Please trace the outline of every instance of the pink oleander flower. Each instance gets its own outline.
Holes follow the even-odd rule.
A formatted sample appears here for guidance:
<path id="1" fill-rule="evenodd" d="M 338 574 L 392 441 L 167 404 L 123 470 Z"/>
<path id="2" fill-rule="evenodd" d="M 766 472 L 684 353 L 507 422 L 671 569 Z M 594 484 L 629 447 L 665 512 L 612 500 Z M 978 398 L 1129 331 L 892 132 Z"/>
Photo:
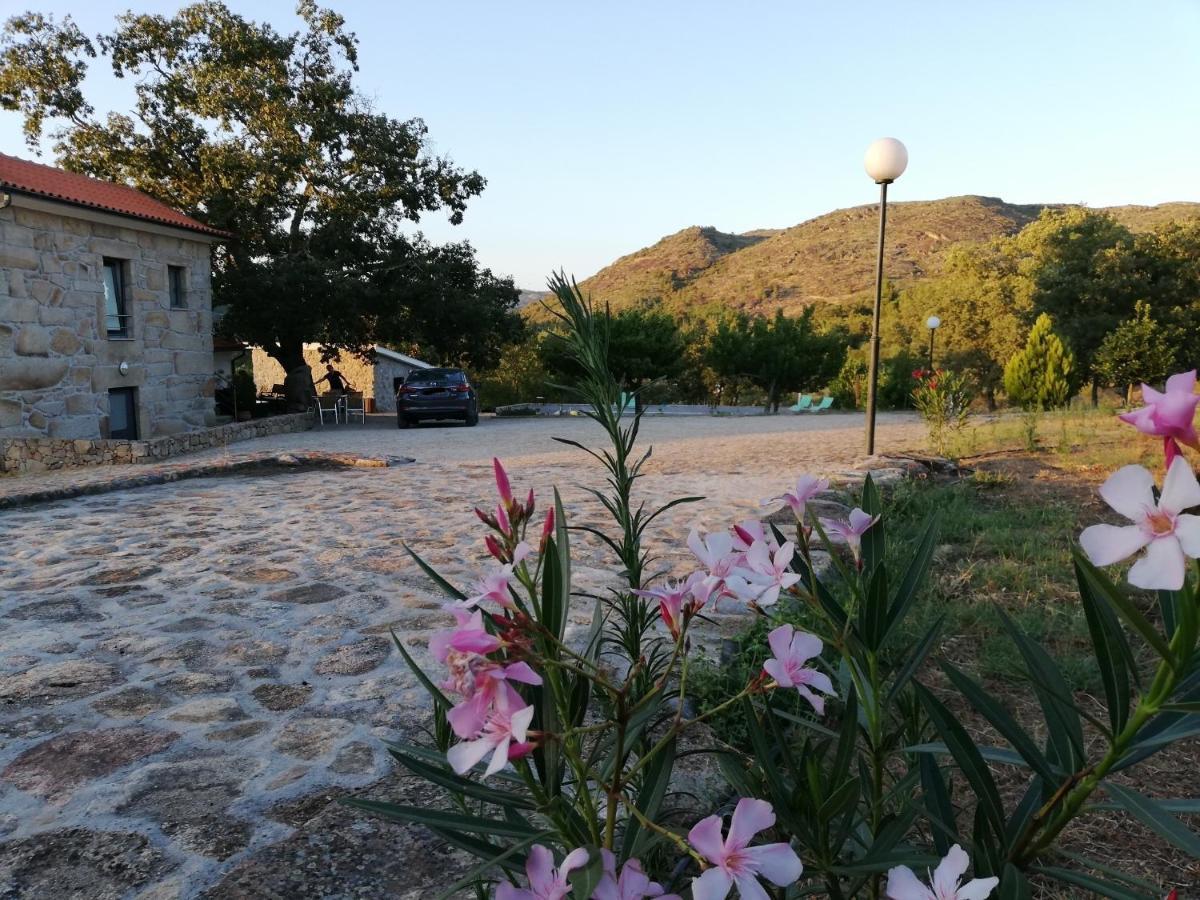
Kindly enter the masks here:
<path id="1" fill-rule="evenodd" d="M 504 504 L 510 504 L 513 500 L 513 495 L 510 480 L 505 469 L 499 459 L 494 457 L 493 460 L 493 465 L 496 487 L 499 495 Z"/>
<path id="2" fill-rule="evenodd" d="M 505 503 L 498 503 L 496 509 L 495 517 L 497 524 L 498 530 L 506 536 L 510 536 L 513 530 L 506 507 Z"/>
<path id="3" fill-rule="evenodd" d="M 458 621 L 454 627 L 435 632 L 429 642 L 429 649 L 434 658 L 447 666 L 448 677 L 441 685 L 443 689 L 469 697 L 475 692 L 475 669 L 479 662 L 487 663 L 484 655 L 498 649 L 502 644 L 501 640 L 487 631 L 483 623 L 481 611 L 470 613 L 465 608 L 451 606 L 450 610 Z"/>
<path id="4" fill-rule="evenodd" d="M 501 770 L 509 760 L 530 751 L 533 747 L 527 740 L 529 727 L 534 713 L 533 705 L 520 706 L 524 701 L 509 685 L 504 684 L 497 692 L 486 721 L 477 737 L 462 741 L 449 749 L 447 759 L 456 774 L 463 775 L 491 753 L 492 758 L 486 770 L 486 775 L 491 775 Z M 481 698 L 485 692 L 479 691 L 476 696 Z"/>
<path id="5" fill-rule="evenodd" d="M 474 657 L 468 666 L 465 689 L 460 689 L 457 683 L 452 686 L 448 681 L 443 687 L 456 690 L 467 699 L 447 711 L 447 720 L 457 736 L 463 739 L 473 739 L 484 729 L 494 706 L 502 695 L 506 706 L 520 705 L 521 699 L 507 682 L 512 681 L 532 685 L 541 685 L 542 679 L 526 662 L 519 662 L 504 666 L 481 657 Z"/>
<path id="6" fill-rule="evenodd" d="M 1180 453 L 1177 441 L 1200 451 L 1200 444 L 1194 424 L 1197 405 L 1200 401 L 1200 396 L 1194 393 L 1197 377 L 1196 370 L 1174 375 L 1167 379 L 1164 392 L 1160 392 L 1146 384 L 1142 384 L 1142 395 L 1145 406 L 1119 415 L 1120 420 L 1133 425 L 1144 434 L 1163 437 L 1166 464 L 1169 468 Z"/>
<path id="7" fill-rule="evenodd" d="M 660 884 L 653 882 L 644 874 L 639 860 L 632 858 L 626 861 L 618 878 L 615 858 L 611 851 L 602 848 L 603 872 L 602 878 L 589 900 L 645 900 L 645 898 L 658 898 L 658 900 L 681 900 L 676 894 L 665 895 Z"/>
<path id="8" fill-rule="evenodd" d="M 790 493 L 786 492 L 781 496 L 765 500 L 763 505 L 772 505 L 782 502 L 786 503 L 792 510 L 797 520 L 803 524 L 807 503 L 815 496 L 829 489 L 829 481 L 806 473 L 800 475 L 797 481 L 795 491 Z"/>
<path id="9" fill-rule="evenodd" d="M 822 518 L 821 523 L 827 534 L 832 538 L 841 540 L 849 546 L 856 562 L 861 560 L 861 536 L 879 520 L 879 515 L 871 516 L 858 507 L 850 512 L 848 522 Z"/>
<path id="10" fill-rule="evenodd" d="M 555 529 L 555 508 L 552 506 L 547 509 L 545 517 L 541 536 L 539 544 L 539 552 L 544 552 L 548 541 L 553 536 Z"/>
<path id="11" fill-rule="evenodd" d="M 794 688 L 811 704 L 819 716 L 824 714 L 824 698 L 814 693 L 810 688 L 831 696 L 836 694 L 829 676 L 805 664 L 810 660 L 819 657 L 823 647 L 822 641 L 814 635 L 797 631 L 790 625 L 781 625 L 768 634 L 768 643 L 775 657 L 764 662 L 763 670 L 782 688 Z"/>
<path id="12" fill-rule="evenodd" d="M 1161 495 L 1156 503 L 1153 496 L 1154 478 L 1146 468 L 1135 465 L 1125 466 L 1113 473 L 1100 489 L 1100 494 L 1110 507 L 1134 523 L 1128 526 L 1094 525 L 1084 530 L 1079 543 L 1093 564 L 1103 566 L 1122 561 L 1146 547 L 1146 554 L 1132 566 L 1127 576 L 1130 584 L 1143 589 L 1179 590 L 1183 586 L 1186 569 L 1185 557 L 1200 558 L 1200 516 L 1182 513 L 1186 509 L 1200 505 L 1200 485 L 1186 460 L 1180 456 L 1171 463 L 1164 480 Z"/>
<path id="13" fill-rule="evenodd" d="M 720 816 L 712 815 L 700 821 L 689 831 L 688 842 L 713 865 L 692 882 L 692 900 L 723 900 L 735 884 L 741 897 L 759 899 L 767 896 L 757 879 L 761 876 L 777 886 L 784 887 L 796 881 L 804 871 L 800 859 L 787 843 L 776 843 L 749 847 L 749 842 L 757 833 L 774 826 L 776 818 L 770 803 L 759 799 L 741 798 L 731 819 L 727 837 L 722 840 L 722 821 Z"/>
<path id="14" fill-rule="evenodd" d="M 960 886 L 960 882 L 970 863 L 968 855 L 959 845 L 955 843 L 933 873 L 930 888 L 922 883 L 907 866 L 898 866 L 889 870 L 886 891 L 886 896 L 892 900 L 985 900 L 999 883 L 998 877 L 980 878 L 974 879 Z"/>
<path id="15" fill-rule="evenodd" d="M 764 542 L 773 554 L 778 547 L 778 543 L 772 533 L 768 532 L 761 521 L 753 519 L 747 519 L 733 526 L 733 549 L 742 553 L 747 552 L 755 542 Z"/>
<path id="16" fill-rule="evenodd" d="M 727 532 L 714 532 L 701 539 L 699 532 L 693 528 L 687 542 L 689 547 L 708 572 L 708 577 L 713 586 L 714 601 L 722 596 L 733 596 L 732 592 L 726 589 L 726 581 L 736 574 L 742 555 L 733 549 L 733 536 Z"/>
<path id="17" fill-rule="evenodd" d="M 734 592 L 744 599 L 751 600 L 760 607 L 768 607 L 776 603 L 782 590 L 786 590 L 801 580 L 799 575 L 789 571 L 794 553 L 794 543 L 789 541 L 772 553 L 766 542 L 756 541 L 745 554 L 741 579 L 733 585 Z"/>
<path id="18" fill-rule="evenodd" d="M 589 857 L 587 848 L 579 848 L 566 855 L 560 867 L 555 867 L 551 851 L 542 845 L 534 845 L 530 850 L 526 865 L 529 888 L 517 888 L 503 880 L 496 888 L 495 900 L 561 900 L 570 894 L 571 888 L 568 879 L 570 872 L 587 864 Z"/>
<path id="19" fill-rule="evenodd" d="M 706 579 L 704 572 L 695 572 L 683 581 L 666 580 L 662 588 L 631 590 L 633 594 L 644 599 L 657 600 L 659 603 L 660 617 L 673 637 L 678 640 L 686 619 L 703 605 L 704 601 L 697 598 L 693 590 Z"/>
<path id="20" fill-rule="evenodd" d="M 514 567 L 522 562 L 532 551 L 527 543 L 521 541 L 514 550 L 512 562 L 491 570 L 476 583 L 473 595 L 459 602 L 462 607 L 471 608 L 488 601 L 494 602 L 507 609 L 511 609 L 514 605 L 510 590 L 514 575 Z"/>

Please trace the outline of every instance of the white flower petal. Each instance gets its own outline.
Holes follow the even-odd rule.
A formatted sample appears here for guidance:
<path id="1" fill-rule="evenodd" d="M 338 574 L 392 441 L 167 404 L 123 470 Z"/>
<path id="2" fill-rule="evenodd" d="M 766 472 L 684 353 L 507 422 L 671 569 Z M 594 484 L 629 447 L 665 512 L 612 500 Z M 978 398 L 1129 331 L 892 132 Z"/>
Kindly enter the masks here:
<path id="1" fill-rule="evenodd" d="M 936 868 L 932 877 L 932 886 L 935 893 L 941 897 L 953 897 L 960 881 L 970 865 L 970 857 L 960 845 L 954 844 Z"/>
<path id="2" fill-rule="evenodd" d="M 955 900 L 986 900 L 998 884 L 1000 880 L 996 877 L 973 879 L 958 889 Z"/>
<path id="3" fill-rule="evenodd" d="M 1190 466 L 1182 456 L 1177 456 L 1172 463 L 1165 478 L 1159 504 L 1160 509 L 1170 514 L 1177 514 L 1186 509 L 1200 505 L 1200 484 Z"/>
<path id="4" fill-rule="evenodd" d="M 1139 525 L 1119 526 L 1101 524 L 1091 526 L 1084 530 L 1080 536 L 1080 545 L 1091 562 L 1098 566 L 1107 566 L 1128 558 L 1146 546 L 1154 538 Z"/>
<path id="5" fill-rule="evenodd" d="M 1175 533 L 1185 554 L 1193 559 L 1200 558 L 1200 516 L 1184 514 L 1177 517 L 1175 524 Z"/>
<path id="6" fill-rule="evenodd" d="M 1144 467 L 1136 465 L 1127 465 L 1113 473 L 1099 490 L 1100 495 L 1112 509 L 1134 522 L 1140 522 L 1155 506 L 1153 496 L 1154 479 L 1150 472 Z"/>
<path id="7" fill-rule="evenodd" d="M 1183 586 L 1185 574 L 1186 560 L 1179 541 L 1173 535 L 1154 540 L 1150 544 L 1145 555 L 1129 570 L 1128 580 L 1131 585 L 1147 590 L 1179 590 Z"/>
<path id="8" fill-rule="evenodd" d="M 936 896 L 918 879 L 911 869 L 905 866 L 898 866 L 889 870 L 886 888 L 886 896 L 891 900 L 937 900 Z"/>

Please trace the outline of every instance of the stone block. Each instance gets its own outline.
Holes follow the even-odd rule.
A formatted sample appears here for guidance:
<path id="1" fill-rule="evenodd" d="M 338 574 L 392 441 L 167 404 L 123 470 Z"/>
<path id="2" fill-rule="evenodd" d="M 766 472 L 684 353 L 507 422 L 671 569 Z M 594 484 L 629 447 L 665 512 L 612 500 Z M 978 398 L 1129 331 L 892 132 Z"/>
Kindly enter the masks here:
<path id="1" fill-rule="evenodd" d="M 77 336 L 69 330 L 64 328 L 58 328 L 52 333 L 50 341 L 50 349 L 61 355 L 69 356 L 78 352 L 81 347 L 81 342 Z"/>
<path id="2" fill-rule="evenodd" d="M 95 415 L 89 416 L 69 416 L 51 419 L 48 432 L 51 437 L 73 439 L 95 438 L 99 436 L 99 417 Z"/>
<path id="3" fill-rule="evenodd" d="M 175 353 L 175 372 L 180 375 L 210 375 L 215 368 L 212 353 L 187 351 L 180 351 Z"/>
<path id="4" fill-rule="evenodd" d="M 22 323 L 29 322 L 36 323 L 39 319 L 39 305 L 36 301 L 9 296 L 11 297 L 0 297 L 0 321 L 7 323 Z"/>
<path id="5" fill-rule="evenodd" d="M 161 346 L 168 349 L 201 351 L 205 350 L 204 336 L 193 331 L 187 332 L 169 331 L 162 334 Z M 204 371 L 210 373 L 214 367 L 210 364 Z"/>
<path id="6" fill-rule="evenodd" d="M 115 238 L 99 237 L 93 237 L 88 243 L 88 251 L 106 257 L 122 259 L 140 259 L 141 252 L 136 242 L 123 241 Z"/>
<path id="7" fill-rule="evenodd" d="M 33 278 L 28 283 L 30 294 L 35 301 L 53 306 L 61 305 L 64 293 L 63 289 L 42 278 Z"/>
<path id="8" fill-rule="evenodd" d="M 0 428 L 13 428 L 18 427 L 22 424 L 23 418 L 23 406 L 18 400 L 0 399 Z"/>
<path id="9" fill-rule="evenodd" d="M 56 306 L 46 306 L 41 309 L 39 320 L 43 325 L 52 326 L 62 326 L 70 324 L 76 320 L 78 314 L 73 310 L 66 309 Z"/>
<path id="10" fill-rule="evenodd" d="M 29 426 L 35 429 L 44 430 L 47 425 L 47 421 L 45 415 L 36 410 L 29 414 Z"/>
<path id="11" fill-rule="evenodd" d="M 49 355 L 50 347 L 50 334 L 46 329 L 36 325 L 27 324 L 17 332 L 15 343 L 16 354 L 20 356 L 33 357 L 44 357 Z"/>
<path id="12" fill-rule="evenodd" d="M 0 267 L 15 269 L 35 270 L 39 268 L 40 254 L 31 247 L 21 247 L 6 243 L 0 245 Z"/>
<path id="13" fill-rule="evenodd" d="M 50 387 L 60 383 L 67 373 L 69 365 L 65 359 L 23 357 L 7 361 L 0 372 L 0 390 L 33 390 Z"/>
<path id="14" fill-rule="evenodd" d="M 169 328 L 171 324 L 170 316 L 165 309 L 157 308 L 146 312 L 143 318 L 144 324 L 164 328 Z"/>
<path id="15" fill-rule="evenodd" d="M 12 326 L 0 324 L 0 357 L 12 356 L 14 343 L 13 338 L 14 330 Z"/>
<path id="16" fill-rule="evenodd" d="M 97 406 L 95 396 L 91 394 L 71 394 L 66 399 L 66 409 L 68 414 L 75 415 L 98 414 Z"/>

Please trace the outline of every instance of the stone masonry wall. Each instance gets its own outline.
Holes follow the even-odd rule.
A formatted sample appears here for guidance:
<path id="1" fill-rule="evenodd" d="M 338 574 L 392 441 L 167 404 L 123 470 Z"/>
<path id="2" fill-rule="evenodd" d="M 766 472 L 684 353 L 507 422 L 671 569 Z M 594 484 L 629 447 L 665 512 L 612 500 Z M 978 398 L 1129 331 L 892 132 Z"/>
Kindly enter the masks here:
<path id="1" fill-rule="evenodd" d="M 13 205 L 0 211 L 0 437 L 40 437 L 93 440 L 108 437 L 109 388 L 136 387 L 139 436 L 149 438 L 203 428 L 213 421 L 213 369 L 209 242 L 201 236 L 95 213 L 91 211 L 13 195 Z M 108 338 L 105 326 L 103 258 L 127 260 L 127 312 L 131 313 L 131 339 Z M 186 272 L 185 309 L 170 308 L 167 265 L 183 266 Z"/>
<path id="2" fill-rule="evenodd" d="M 38 438 L 0 438 L 0 473 L 27 474 L 60 468 L 155 462 L 197 450 L 222 447 L 228 444 L 270 435 L 308 430 L 312 425 L 311 416 L 302 413 L 237 423 L 148 440 L 139 441 Z"/>
<path id="3" fill-rule="evenodd" d="M 369 363 L 352 354 L 339 354 L 332 359 L 333 366 L 344 375 L 351 386 L 357 391 L 363 391 L 365 401 L 373 401 L 374 412 L 395 412 L 395 398 L 392 386 L 394 377 L 404 377 L 412 368 L 401 362 L 379 355 L 374 363 Z M 270 392 L 275 385 L 283 383 L 285 376 L 282 366 L 261 348 L 255 347 L 253 351 L 253 368 L 256 387 L 259 392 Z M 306 344 L 304 350 L 304 355 L 315 380 L 323 377 L 326 371 L 325 364 L 321 359 L 321 346 L 317 344 Z"/>

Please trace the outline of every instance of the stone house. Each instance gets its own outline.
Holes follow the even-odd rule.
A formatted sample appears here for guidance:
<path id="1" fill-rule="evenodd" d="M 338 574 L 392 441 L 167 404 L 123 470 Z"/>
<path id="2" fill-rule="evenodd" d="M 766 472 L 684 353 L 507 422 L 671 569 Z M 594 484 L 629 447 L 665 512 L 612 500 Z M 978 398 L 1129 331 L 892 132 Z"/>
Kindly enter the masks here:
<path id="1" fill-rule="evenodd" d="M 228 235 L 179 212 L 134 189 L 0 154 L 0 438 L 142 439 L 194 430 L 213 424 L 213 336 L 210 257 L 211 243 Z"/>
<path id="2" fill-rule="evenodd" d="M 433 368 L 430 364 L 382 346 L 375 345 L 373 361 L 365 361 L 351 354 L 336 354 L 331 361 L 335 368 L 344 375 L 352 388 L 363 393 L 368 410 L 374 412 L 395 412 L 395 381 L 402 378 L 415 369 Z M 253 368 L 257 391 L 261 393 L 271 392 L 275 386 L 283 383 L 285 376 L 282 366 L 262 348 L 256 347 L 253 351 Z M 322 361 L 322 347 L 318 344 L 305 344 L 304 355 L 316 381 L 326 372 L 326 363 Z"/>

